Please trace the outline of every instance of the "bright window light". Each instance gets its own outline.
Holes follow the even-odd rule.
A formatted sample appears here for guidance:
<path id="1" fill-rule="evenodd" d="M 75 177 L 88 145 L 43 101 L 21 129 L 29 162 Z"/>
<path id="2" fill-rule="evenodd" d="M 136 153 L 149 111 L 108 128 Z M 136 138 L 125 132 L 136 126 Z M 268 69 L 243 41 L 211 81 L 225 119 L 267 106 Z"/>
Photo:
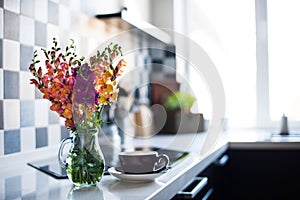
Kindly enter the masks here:
<path id="1" fill-rule="evenodd" d="M 267 2 L 268 24 L 268 39 L 269 61 L 269 78 L 270 82 L 269 86 L 270 92 L 270 116 L 271 120 L 278 120 L 283 112 L 288 116 L 290 121 L 300 120 L 300 58 L 300 28 L 299 24 L 300 14 L 300 0 L 270 0 Z"/>
<path id="2" fill-rule="evenodd" d="M 228 125 L 231 127 L 251 127 L 255 126 L 256 114 L 256 57 L 255 18 L 255 1 L 225 0 L 194 0 L 188 10 L 191 14 L 189 36 L 201 46 L 208 54 L 215 64 L 221 76 L 225 90 L 226 100 L 226 118 L 228 118 Z M 203 102 L 210 102 L 210 96 L 200 95 L 205 93 L 200 91 L 201 88 L 198 87 L 199 79 L 193 76 L 192 70 L 190 74 L 191 83 L 194 91 L 199 90 L 197 99 L 202 99 Z M 207 103 L 207 107 L 210 108 L 209 103 Z"/>

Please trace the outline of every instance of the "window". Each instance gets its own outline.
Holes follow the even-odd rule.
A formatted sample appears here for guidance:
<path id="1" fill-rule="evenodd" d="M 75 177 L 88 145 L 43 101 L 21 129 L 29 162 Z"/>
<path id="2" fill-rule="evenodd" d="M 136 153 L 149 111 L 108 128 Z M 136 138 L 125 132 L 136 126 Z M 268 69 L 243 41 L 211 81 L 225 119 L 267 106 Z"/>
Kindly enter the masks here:
<path id="1" fill-rule="evenodd" d="M 255 1 L 225 0 L 193 0 L 188 2 L 186 6 L 187 18 L 183 23 L 187 23 L 187 27 L 185 34 L 200 45 L 207 53 L 213 61 L 222 79 L 225 90 L 226 100 L 226 116 L 229 120 L 228 125 L 234 127 L 255 126 L 256 110 L 256 79 L 255 36 Z M 204 111 L 204 116 L 210 116 L 210 104 L 207 102 L 211 102 L 210 96 L 206 95 L 204 87 L 199 87 L 199 77 L 193 71 L 192 66 L 189 71 L 190 82 L 193 90 L 197 97 L 200 111 Z"/>
<path id="2" fill-rule="evenodd" d="M 188 16 L 180 21 L 185 24 L 180 26 L 183 32 L 196 42 L 207 52 L 214 62 L 221 76 L 225 90 L 226 100 L 226 115 L 229 127 L 247 127 L 278 128 L 281 117 L 284 112 L 288 117 L 290 127 L 299 127 L 300 114 L 300 70 L 300 30 L 298 23 L 300 16 L 300 0 L 250 0 L 246 1 L 234 0 L 202 0 L 184 1 L 176 0 L 175 2 L 185 2 L 184 6 L 175 6 L 175 16 L 178 9 L 183 9 L 185 13 L 181 10 L 180 16 Z M 191 67 L 188 75 L 198 99 L 202 99 L 206 102 L 210 101 L 209 97 L 203 93 L 197 86 L 199 79 L 195 78 Z M 210 112 L 204 108 L 203 112 Z M 175 17 L 177 22 L 181 20 Z M 199 104 L 199 108 L 204 105 Z M 176 22 L 174 26 L 176 31 Z"/>
<path id="3" fill-rule="evenodd" d="M 300 14 L 300 1 L 296 0 L 268 0 L 267 5 L 268 33 L 269 71 L 269 80 L 270 102 L 270 120 L 277 120 L 283 112 L 288 116 L 290 121 L 300 120 L 300 58 L 300 28 L 299 24 Z"/>

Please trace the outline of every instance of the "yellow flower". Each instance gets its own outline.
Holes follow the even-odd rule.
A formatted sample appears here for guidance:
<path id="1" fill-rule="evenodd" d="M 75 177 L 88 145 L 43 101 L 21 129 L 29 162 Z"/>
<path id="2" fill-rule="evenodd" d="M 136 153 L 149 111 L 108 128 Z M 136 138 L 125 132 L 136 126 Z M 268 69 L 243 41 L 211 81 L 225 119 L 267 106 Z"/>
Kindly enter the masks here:
<path id="1" fill-rule="evenodd" d="M 92 117 L 92 110 L 90 109 L 86 109 L 86 117 L 87 119 L 91 119 Z"/>
<path id="2" fill-rule="evenodd" d="M 105 86 L 103 90 L 104 93 L 112 93 L 114 90 L 113 86 L 109 84 Z"/>
<path id="3" fill-rule="evenodd" d="M 98 100 L 98 104 L 103 105 L 107 105 L 108 104 L 107 99 L 106 97 L 105 99 L 105 97 L 101 95 L 99 99 Z"/>
<path id="4" fill-rule="evenodd" d="M 95 90 L 99 92 L 100 92 L 101 89 L 105 84 L 102 79 L 98 79 L 97 81 L 96 79 Z"/>
<path id="5" fill-rule="evenodd" d="M 104 80 L 105 79 L 109 79 L 110 80 L 113 75 L 113 73 L 111 69 L 110 69 L 106 70 L 106 71 L 103 75 Z"/>

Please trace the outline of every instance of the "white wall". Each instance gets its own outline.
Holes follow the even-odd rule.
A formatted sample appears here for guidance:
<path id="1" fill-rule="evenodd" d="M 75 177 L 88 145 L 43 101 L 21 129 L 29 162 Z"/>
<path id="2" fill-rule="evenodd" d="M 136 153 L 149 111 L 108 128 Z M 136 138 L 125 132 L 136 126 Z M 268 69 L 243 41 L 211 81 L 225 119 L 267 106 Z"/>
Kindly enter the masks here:
<path id="1" fill-rule="evenodd" d="M 152 0 L 151 3 L 151 23 L 156 26 L 161 28 L 165 28 L 173 30 L 173 5 L 174 1 L 172 0 Z"/>

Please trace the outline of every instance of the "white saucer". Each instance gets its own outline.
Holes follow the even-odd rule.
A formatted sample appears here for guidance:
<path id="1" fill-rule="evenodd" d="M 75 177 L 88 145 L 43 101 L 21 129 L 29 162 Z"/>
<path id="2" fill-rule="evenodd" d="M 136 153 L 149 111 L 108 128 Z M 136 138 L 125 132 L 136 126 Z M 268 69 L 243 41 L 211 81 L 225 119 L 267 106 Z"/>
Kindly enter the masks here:
<path id="1" fill-rule="evenodd" d="M 130 182 L 149 182 L 153 181 L 158 177 L 167 172 L 165 171 L 157 173 L 141 174 L 126 174 L 116 170 L 114 167 L 112 167 L 108 169 L 108 172 L 113 176 L 123 181 Z"/>

